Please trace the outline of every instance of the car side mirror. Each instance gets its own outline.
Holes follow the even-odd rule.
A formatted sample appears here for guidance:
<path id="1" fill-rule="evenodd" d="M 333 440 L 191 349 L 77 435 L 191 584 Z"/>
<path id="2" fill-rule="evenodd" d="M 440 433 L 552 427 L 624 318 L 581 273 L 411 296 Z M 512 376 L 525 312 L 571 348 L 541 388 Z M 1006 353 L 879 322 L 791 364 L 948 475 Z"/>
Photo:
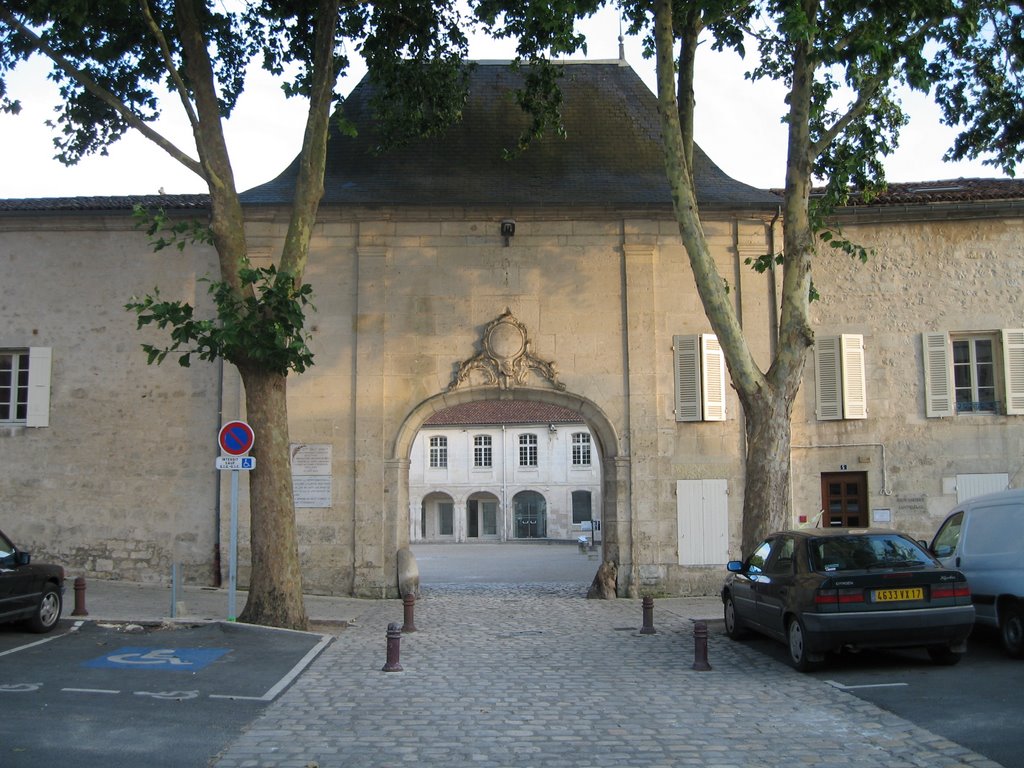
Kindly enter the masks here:
<path id="1" fill-rule="evenodd" d="M 29 552 L 17 551 L 16 554 L 16 565 L 21 566 L 26 566 L 30 564 L 31 557 Z"/>
<path id="2" fill-rule="evenodd" d="M 744 566 L 742 561 L 737 560 L 733 560 L 728 562 L 726 566 L 728 571 L 734 573 L 742 573 L 744 570 Z"/>

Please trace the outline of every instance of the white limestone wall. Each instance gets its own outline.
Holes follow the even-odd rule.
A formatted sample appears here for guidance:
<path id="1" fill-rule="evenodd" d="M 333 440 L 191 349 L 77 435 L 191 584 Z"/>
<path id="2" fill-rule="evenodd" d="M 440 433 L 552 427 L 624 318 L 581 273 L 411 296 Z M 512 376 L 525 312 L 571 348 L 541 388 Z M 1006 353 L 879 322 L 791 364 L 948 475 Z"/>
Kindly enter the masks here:
<path id="1" fill-rule="evenodd" d="M 219 423 L 219 365 L 199 362 L 183 369 L 171 358 L 161 366 L 148 366 L 140 344 L 161 339 L 159 332 L 136 330 L 136 318 L 122 307 L 134 295 L 141 296 L 159 285 L 162 297 L 206 304 L 206 288 L 195 279 L 217 268 L 209 250 L 154 252 L 128 215 L 89 215 L 0 217 L 0 348 L 52 347 L 49 427 L 0 427 L 0 526 L 35 558 L 64 564 L 68 575 L 148 581 L 168 581 L 172 562 L 181 562 L 183 577 L 207 585 L 215 579 L 214 559 L 217 549 L 216 440 Z"/>
<path id="2" fill-rule="evenodd" d="M 814 361 L 810 361 L 794 419 L 794 445 L 837 446 L 794 450 L 794 508 L 815 514 L 820 504 L 820 473 L 852 470 L 868 474 L 870 508 L 889 513 L 889 526 L 929 540 L 957 500 L 957 477 L 963 475 L 1005 473 L 1014 488 L 1024 483 L 1024 417 L 987 414 L 966 414 L 932 419 L 925 415 L 922 331 L 982 332 L 1024 327 L 1024 225 L 1019 220 L 993 219 L 969 220 L 844 223 L 844 235 L 875 250 L 866 264 L 836 254 L 824 254 L 816 263 L 814 280 L 823 298 L 812 306 L 812 318 L 817 334 L 855 333 L 864 335 L 868 413 L 865 420 L 817 421 L 814 412 Z"/>

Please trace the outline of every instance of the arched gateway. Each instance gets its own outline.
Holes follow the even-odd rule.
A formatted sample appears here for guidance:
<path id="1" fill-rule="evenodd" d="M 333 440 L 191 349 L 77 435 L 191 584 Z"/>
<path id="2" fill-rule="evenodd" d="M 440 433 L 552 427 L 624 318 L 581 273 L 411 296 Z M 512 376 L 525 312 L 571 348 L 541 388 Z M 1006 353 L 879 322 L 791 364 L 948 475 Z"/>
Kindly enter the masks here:
<path id="1" fill-rule="evenodd" d="M 385 594 L 397 596 L 397 550 L 409 544 L 410 519 L 409 490 L 410 454 L 416 435 L 431 416 L 439 411 L 482 400 L 524 401 L 558 406 L 578 413 L 590 430 L 601 465 L 601 512 L 603 548 L 603 559 L 618 565 L 620 594 L 629 590 L 632 556 L 629 457 L 621 455 L 617 431 L 602 409 L 586 397 L 568 392 L 559 380 L 553 363 L 533 356 L 526 327 L 507 310 L 488 324 L 482 332 L 479 352 L 460 364 L 447 390 L 425 400 L 412 409 L 397 430 L 385 468 L 386 508 L 384 512 L 385 531 L 384 568 Z M 396 574 L 394 584 L 387 574 Z"/>
<path id="2" fill-rule="evenodd" d="M 409 478 L 410 454 L 414 439 L 425 422 L 438 411 L 481 400 L 515 400 L 555 405 L 572 410 L 581 416 L 592 433 L 601 464 L 603 560 L 615 562 L 619 570 L 619 593 L 628 590 L 632 545 L 630 532 L 629 493 L 629 459 L 619 454 L 617 436 L 613 426 L 601 409 L 589 399 L 560 390 L 525 387 L 502 389 L 491 386 L 478 386 L 441 393 L 421 403 L 411 411 L 401 426 L 396 436 L 390 458 L 388 486 L 392 491 L 387 517 L 395 537 L 395 550 L 409 544 Z"/>

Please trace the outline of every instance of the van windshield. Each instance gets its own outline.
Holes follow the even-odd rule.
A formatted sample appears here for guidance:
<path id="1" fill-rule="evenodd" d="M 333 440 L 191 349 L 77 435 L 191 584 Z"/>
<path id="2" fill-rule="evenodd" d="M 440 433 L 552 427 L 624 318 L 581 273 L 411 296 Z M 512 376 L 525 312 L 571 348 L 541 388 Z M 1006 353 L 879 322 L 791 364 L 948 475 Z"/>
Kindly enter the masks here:
<path id="1" fill-rule="evenodd" d="M 913 541 L 901 535 L 881 533 L 877 534 L 852 534 L 848 536 L 825 537 L 813 539 L 809 542 L 811 566 L 815 571 L 829 572 L 886 568 L 914 568 L 935 565 L 932 557 Z"/>

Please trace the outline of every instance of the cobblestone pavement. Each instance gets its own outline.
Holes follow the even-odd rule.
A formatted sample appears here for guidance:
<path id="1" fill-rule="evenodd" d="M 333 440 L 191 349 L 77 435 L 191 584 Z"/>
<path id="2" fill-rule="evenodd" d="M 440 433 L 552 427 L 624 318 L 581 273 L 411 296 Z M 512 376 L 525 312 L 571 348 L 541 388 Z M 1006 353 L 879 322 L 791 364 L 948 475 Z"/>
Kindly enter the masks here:
<path id="1" fill-rule="evenodd" d="M 713 768 L 772 766 L 830 768 L 998 768 L 994 762 L 811 677 L 806 677 L 714 631 L 709 636 L 710 671 L 694 671 L 693 618 L 710 610 L 708 599 L 656 600 L 654 610 L 655 634 L 641 635 L 642 614 L 639 600 L 585 600 L 579 585 L 527 584 L 511 586 L 452 585 L 427 587 L 415 608 L 416 633 L 402 635 L 400 672 L 384 673 L 387 624 L 404 620 L 401 601 L 366 601 L 354 625 L 338 631 L 338 638 L 280 698 L 213 762 L 221 768 L 343 768 L 403 766 L 571 766 L 640 768 L 694 766 Z"/>

